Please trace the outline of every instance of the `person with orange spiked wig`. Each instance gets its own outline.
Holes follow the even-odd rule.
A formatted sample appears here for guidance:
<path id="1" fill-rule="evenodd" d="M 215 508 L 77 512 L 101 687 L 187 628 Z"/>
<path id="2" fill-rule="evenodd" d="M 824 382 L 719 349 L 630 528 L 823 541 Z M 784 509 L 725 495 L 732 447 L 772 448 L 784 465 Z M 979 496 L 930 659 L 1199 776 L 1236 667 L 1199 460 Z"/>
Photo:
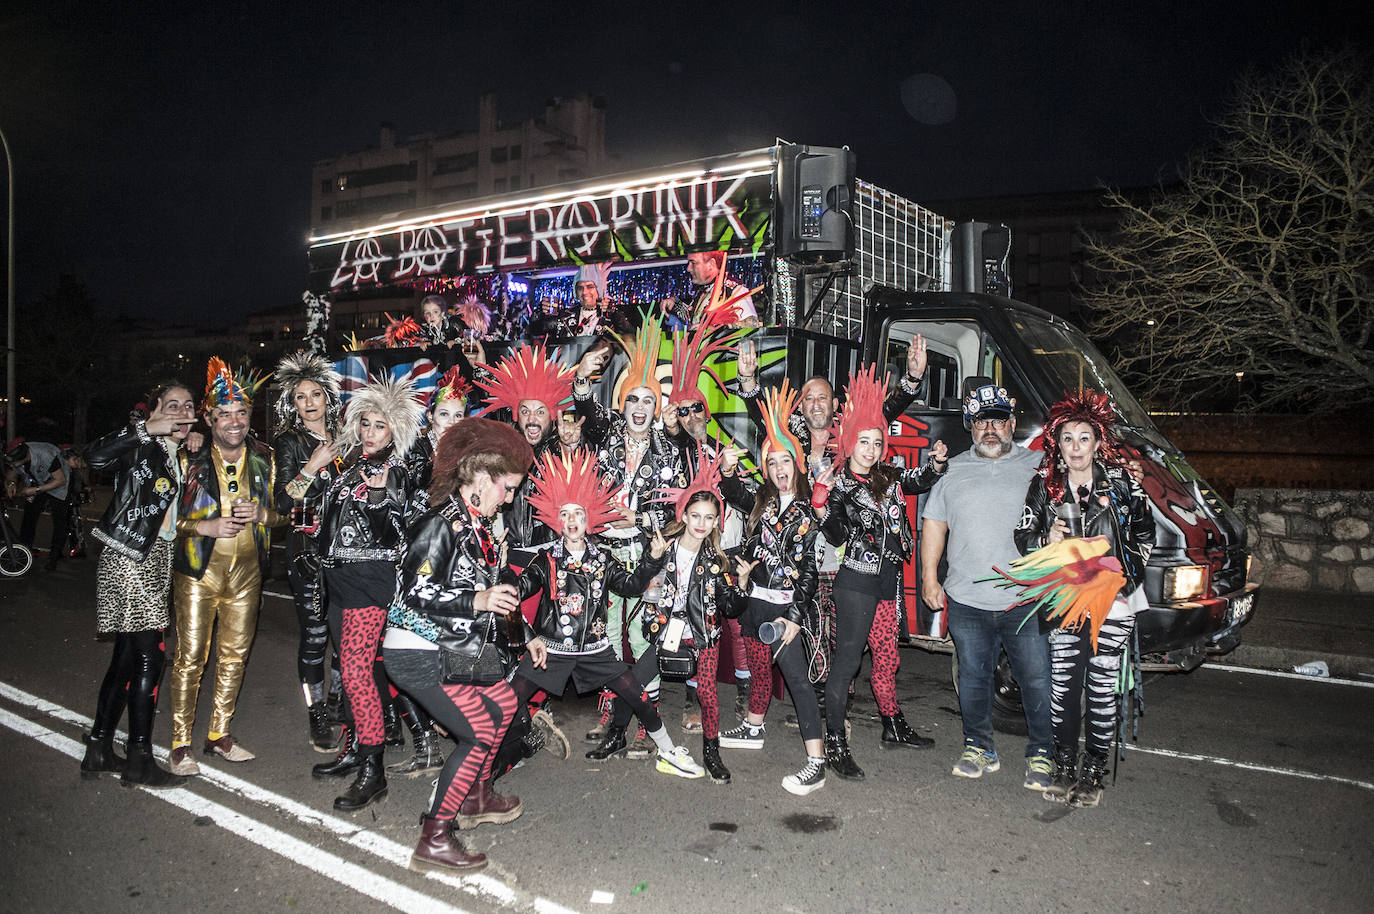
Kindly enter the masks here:
<path id="1" fill-rule="evenodd" d="M 649 551 L 632 571 L 592 538 L 620 515 L 614 505 L 614 489 L 599 476 L 594 456 L 579 453 L 570 462 L 549 454 L 539 461 L 540 471 L 531 500 L 542 521 L 561 533 L 558 541 L 522 570 L 518 582 L 521 600 L 537 594 L 540 600 L 533 627 L 539 636 L 517 670 L 512 684 L 522 702 L 541 689 L 553 695 L 562 695 L 570 678 L 580 693 L 608 687 L 641 722 L 662 756 L 674 759 L 678 757 L 654 706 L 644 699 L 628 665 L 613 648 L 606 634 L 610 594 L 639 598 L 665 563 L 669 542 L 656 530 Z M 611 730 L 589 758 L 604 758 L 627 750 L 624 725 Z"/>
<path id="2" fill-rule="evenodd" d="M 1109 610 L 1063 624 L 1050 635 L 1051 682 L 1050 715 L 1054 740 L 1053 777 L 1043 796 L 1050 801 L 1090 807 L 1100 804 L 1111 741 L 1116 730 L 1118 706 L 1116 684 L 1138 612 L 1149 606 L 1142 590 L 1146 565 L 1155 540 L 1155 524 L 1148 497 L 1133 477 L 1112 426 L 1116 417 L 1106 394 L 1084 389 L 1052 405 L 1042 431 L 1043 457 L 1028 490 L 1022 517 L 1013 536 L 1021 554 L 1058 546 L 1069 539 L 1104 537 L 1121 571 L 1121 588 L 1109 596 Z M 1075 770 L 1086 684 L 1086 742 L 1079 769 Z M 1064 516 L 1076 513 L 1082 527 L 1071 530 Z"/>
<path id="3" fill-rule="evenodd" d="M 632 337 L 615 336 L 629 358 L 615 385 L 615 412 L 594 401 L 589 377 L 606 365 L 612 350 L 594 347 L 577 367 L 573 398 L 591 414 L 583 426 L 583 440 L 596 452 L 600 473 L 615 493 L 615 503 L 621 517 L 611 522 L 603 534 L 616 560 L 633 569 L 643 552 L 643 541 L 657 527 L 665 526 L 673 520 L 668 509 L 654 501 L 654 493 L 660 486 L 686 486 L 686 475 L 681 451 L 654 423 L 660 411 L 661 387 L 657 374 L 663 329 L 657 316 L 645 313 L 638 332 Z M 626 662 L 633 662 L 648 646 L 638 626 L 624 624 L 633 604 L 614 596 L 608 614 L 608 638 Z M 604 691 L 601 697 L 601 720 L 585 735 L 588 742 L 598 743 L 605 737 L 610 720 L 612 694 Z M 631 746 L 630 757 L 648 757 L 647 732 Z M 648 684 L 651 700 L 657 700 L 657 679 Z"/>
<path id="4" fill-rule="evenodd" d="M 944 442 L 937 441 L 925 466 L 902 469 L 885 462 L 888 423 L 882 411 L 887 379 L 878 377 L 874 365 L 851 375 L 839 424 L 837 459 L 844 462 L 837 473 L 832 466 L 818 476 L 812 492 L 812 504 L 820 517 L 822 532 L 833 545 L 843 546 L 844 556 L 834 582 L 836 613 L 836 646 L 826 686 L 826 756 L 830 769 L 841 778 L 860 781 L 865 775 L 851 756 L 845 729 L 847 696 L 851 682 L 858 671 L 866 642 L 874 659 L 870 685 L 883 720 L 882 747 L 922 748 L 934 742 L 918 734 L 905 719 L 896 700 L 898 589 L 902 566 L 912 553 L 914 538 L 903 497 L 927 491 L 938 481 L 948 451 Z"/>
<path id="5" fill-rule="evenodd" d="M 720 746 L 729 749 L 762 749 L 764 740 L 764 721 L 771 695 L 771 665 L 778 665 L 791 696 L 808 760 L 801 770 L 783 779 L 782 787 L 795 795 L 806 795 L 825 786 L 825 763 L 819 702 L 810 677 L 808 647 L 798 638 L 817 588 L 816 542 L 819 526 L 810 506 L 811 493 L 800 443 L 786 423 L 798 396 L 785 381 L 781 389 L 767 391 L 762 408 L 767 434 L 761 449 L 766 480 L 758 486 L 736 474 L 733 452 L 724 459 L 722 490 L 728 500 L 752 502 L 745 524 L 745 543 L 736 564 L 740 585 L 748 600 L 738 621 L 749 665 L 751 688 L 747 713 L 738 726 L 720 733 Z"/>

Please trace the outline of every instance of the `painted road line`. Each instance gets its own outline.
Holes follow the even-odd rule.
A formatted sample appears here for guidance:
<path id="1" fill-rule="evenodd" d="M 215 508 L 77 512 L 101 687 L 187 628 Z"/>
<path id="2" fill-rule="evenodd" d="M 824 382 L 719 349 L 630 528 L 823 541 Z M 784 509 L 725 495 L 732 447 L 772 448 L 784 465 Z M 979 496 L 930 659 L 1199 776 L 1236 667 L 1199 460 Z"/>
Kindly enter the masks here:
<path id="1" fill-rule="evenodd" d="M 338 839 L 404 869 L 408 867 L 411 849 L 379 834 L 360 827 L 351 821 L 334 816 L 230 774 L 206 765 L 201 768 L 200 778 L 212 785 L 250 801 L 276 810 L 307 826 L 324 828 Z M 427 879 L 438 881 L 504 907 L 518 907 L 521 901 L 515 890 L 495 877 L 481 873 L 465 876 L 431 871 L 424 874 Z M 0 681 L 0 695 L 18 704 L 34 709 L 66 723 L 85 728 L 91 727 L 92 719 Z M 531 903 L 536 911 L 551 914 L 577 914 L 573 911 L 543 897 L 535 897 Z M 155 746 L 155 755 L 166 762 L 168 751 Z M 125 738 L 122 730 L 116 737 Z"/>
<path id="2" fill-rule="evenodd" d="M 1332 775 L 1325 775 L 1298 769 L 1244 762 L 1218 757 L 1129 744 L 1123 744 L 1123 748 L 1131 752 L 1137 752 L 1183 760 L 1203 762 L 1246 770 L 1287 776 L 1316 781 L 1336 783 L 1355 787 L 1369 791 L 1374 791 L 1374 783 Z"/>
<path id="3" fill-rule="evenodd" d="M 404 912 L 431 912 L 435 914 L 467 914 L 463 909 L 422 893 L 306 843 L 281 831 L 183 788 L 154 791 L 140 788 L 149 795 L 199 817 L 208 817 L 217 826 L 273 853 L 357 892 Z M 84 746 L 68 737 L 0 708 L 0 724 L 79 761 L 84 755 Z"/>
<path id="4" fill-rule="evenodd" d="M 1208 663 L 1204 668 L 1213 670 L 1269 676 L 1279 678 L 1293 679 L 1319 683 L 1370 688 L 1374 688 L 1374 682 L 1325 677 L 1319 677 L 1291 672 L 1253 668 L 1217 663 Z"/>

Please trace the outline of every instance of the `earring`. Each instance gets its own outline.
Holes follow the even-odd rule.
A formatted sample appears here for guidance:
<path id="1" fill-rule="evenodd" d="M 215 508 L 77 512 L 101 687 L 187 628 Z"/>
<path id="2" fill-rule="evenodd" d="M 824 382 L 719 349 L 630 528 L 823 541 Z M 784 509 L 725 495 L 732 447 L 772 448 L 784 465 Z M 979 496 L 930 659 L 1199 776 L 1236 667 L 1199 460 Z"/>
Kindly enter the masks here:
<path id="1" fill-rule="evenodd" d="M 469 503 L 474 508 L 480 508 L 480 495 L 474 491 L 469 497 Z"/>
<path id="2" fill-rule="evenodd" d="M 1067 470 L 1067 465 L 1065 460 L 1061 455 L 1057 461 L 1057 468 L 1061 471 Z"/>

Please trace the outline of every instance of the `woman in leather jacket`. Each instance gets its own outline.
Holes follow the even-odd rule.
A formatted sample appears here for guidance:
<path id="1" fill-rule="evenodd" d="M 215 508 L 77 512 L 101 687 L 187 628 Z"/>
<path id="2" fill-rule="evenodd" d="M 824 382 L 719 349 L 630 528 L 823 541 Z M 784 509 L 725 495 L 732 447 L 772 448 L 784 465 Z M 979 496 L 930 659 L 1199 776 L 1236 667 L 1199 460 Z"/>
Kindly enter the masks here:
<path id="1" fill-rule="evenodd" d="M 785 382 L 781 391 L 768 391 L 762 409 L 766 437 L 762 449 L 765 480 L 760 486 L 738 476 L 733 451 L 727 454 L 723 467 L 722 490 L 728 500 L 746 512 L 745 541 L 736 563 L 741 587 L 747 589 L 747 602 L 739 622 L 750 671 L 751 688 L 747 716 L 735 727 L 720 733 L 720 747 L 762 749 L 764 741 L 764 720 L 771 696 L 772 666 L 776 660 L 792 699 L 808 760 L 802 770 L 783 779 L 782 787 L 794 795 L 806 795 L 824 786 L 825 765 L 819 703 L 809 675 L 808 655 L 801 644 L 791 648 L 817 590 L 818 574 L 815 545 L 819 527 L 810 505 L 811 487 L 800 468 L 801 443 L 787 428 L 787 418 L 795 405 L 796 397 Z M 768 622 L 781 632 L 766 644 L 760 637 L 760 626 Z M 708 769 L 712 753 L 706 752 Z M 776 659 L 772 644 L 778 644 Z"/>
<path id="2" fill-rule="evenodd" d="M 882 411 L 885 386 L 872 366 L 851 377 L 840 422 L 837 458 L 845 462 L 837 473 L 832 466 L 821 473 L 812 489 L 812 505 L 820 518 L 822 532 L 831 544 L 844 547 L 844 556 L 833 587 L 836 610 L 835 651 L 825 691 L 826 755 L 830 769 L 843 779 L 862 780 L 865 774 L 852 759 L 845 730 L 848 690 L 860 667 L 865 641 L 873 653 L 871 684 L 883 723 L 881 745 L 885 748 L 924 748 L 934 741 L 920 735 L 907 723 L 896 699 L 898 591 L 902 567 L 911 554 L 914 540 L 904 496 L 929 491 L 946 467 L 947 446 L 940 440 L 931 445 L 929 461 L 919 468 L 900 468 L 881 461 L 886 451 L 887 423 Z"/>
<path id="3" fill-rule="evenodd" d="M 324 600 L 319 588 L 320 560 L 316 544 L 321 502 L 338 470 L 336 442 L 340 409 L 339 376 L 325 357 L 304 353 L 285 356 L 278 365 L 273 378 L 283 389 L 275 404 L 278 426 L 273 440 L 276 486 L 274 497 L 277 513 L 292 518 L 286 544 L 287 575 L 293 594 L 300 632 L 297 656 L 298 674 L 306 701 L 310 742 L 315 751 L 334 752 L 339 740 L 330 722 L 325 691 L 325 664 L 330 643 Z M 334 687 L 339 689 L 339 676 L 334 676 Z"/>
<path id="4" fill-rule="evenodd" d="M 97 621 L 100 634 L 114 634 L 114 654 L 99 691 L 94 721 L 81 764 L 82 778 L 93 779 L 106 772 L 121 772 L 124 786 L 173 787 L 184 781 L 158 766 L 152 756 L 151 732 L 156 708 L 156 692 L 164 663 L 163 630 L 168 626 L 173 547 L 176 539 L 176 506 L 181 482 L 177 451 L 195 419 L 195 401 L 189 389 L 178 381 L 161 383 L 146 399 L 153 409 L 146 420 L 140 419 L 88 445 L 84 454 L 91 468 L 115 472 L 114 495 L 93 536 L 104 544 L 97 566 Z M 115 754 L 111 742 L 127 703 L 129 721 L 125 760 Z"/>
<path id="5" fill-rule="evenodd" d="M 1081 391 L 1058 402 L 1051 409 L 1043 430 L 1044 456 L 1028 490 L 1022 519 L 1013 533 L 1018 549 L 1024 554 L 1072 535 L 1067 522 L 1056 514 L 1060 504 L 1077 501 L 1083 522 L 1082 537 L 1108 537 L 1112 554 L 1119 560 L 1125 581 L 1093 645 L 1091 625 L 1053 631 L 1050 638 L 1052 668 L 1051 713 L 1055 748 L 1053 781 L 1043 794 L 1047 800 L 1081 806 L 1099 806 L 1117 714 L 1116 684 L 1127 645 L 1134 628 L 1136 613 L 1148 606 L 1142 587 L 1146 564 L 1155 540 L 1155 526 L 1150 501 L 1130 472 L 1112 428 L 1115 417 L 1107 395 L 1091 391 Z M 1077 773 L 1075 767 L 1085 683 L 1087 690 L 1085 748 Z"/>
<path id="6" fill-rule="evenodd" d="M 452 831 L 488 822 L 498 824 L 514 820 L 523 812 L 519 797 L 498 795 L 490 788 L 492 759 L 519 705 L 505 678 L 517 659 L 506 620 L 517 622 L 519 642 L 528 644 L 531 655 L 542 655 L 542 645 L 519 614 L 518 588 L 501 580 L 507 569 L 503 546 L 498 546 L 491 532 L 491 520 L 510 502 L 532 460 L 532 450 L 511 426 L 485 419 L 464 419 L 438 442 L 429 494 L 430 507 L 411 524 L 398 589 L 389 609 L 383 650 L 387 671 L 397 685 L 413 696 L 453 738 L 455 745 L 439 777 L 429 812 L 422 817 L 422 834 L 410 861 L 410 869 L 475 871 L 486 867 L 486 855 L 465 850 Z M 474 666 L 485 654 L 496 664 L 485 684 L 443 680 L 445 667 Z"/>
<path id="7" fill-rule="evenodd" d="M 387 790 L 382 760 L 385 742 L 385 708 L 392 703 L 385 674 L 376 659 L 387 613 L 396 589 L 396 567 L 404 548 L 404 518 L 413 488 L 403 458 L 414 442 L 423 410 L 410 383 L 379 379 L 366 386 L 349 402 L 338 448 L 345 456 L 338 463 L 339 472 L 323 497 L 317 541 L 322 563 L 330 629 L 338 644 L 343 687 L 348 710 L 340 755 L 332 762 L 314 766 L 312 773 L 316 778 L 356 776 L 354 782 L 333 804 L 340 811 L 359 811 L 385 796 Z"/>

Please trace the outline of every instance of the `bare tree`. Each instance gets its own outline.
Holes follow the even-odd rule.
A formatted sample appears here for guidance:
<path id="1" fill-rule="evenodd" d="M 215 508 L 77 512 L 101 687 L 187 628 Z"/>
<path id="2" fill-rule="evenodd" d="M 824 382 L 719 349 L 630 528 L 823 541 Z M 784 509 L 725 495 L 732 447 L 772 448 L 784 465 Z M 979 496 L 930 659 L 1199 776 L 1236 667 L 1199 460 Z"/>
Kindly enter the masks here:
<path id="1" fill-rule="evenodd" d="M 1191 159 L 1181 184 L 1157 189 L 1146 203 L 1134 203 L 1117 191 L 1108 191 L 1106 202 L 1122 214 L 1117 234 L 1089 239 L 1086 245 L 1091 273 L 1084 294 L 1097 336 L 1115 341 L 1122 368 L 1143 380 L 1147 398 L 1179 407 L 1244 394 L 1241 405 L 1248 408 L 1297 407 L 1318 412 L 1374 403 L 1374 302 L 1370 299 L 1374 246 L 1374 92 L 1369 59 L 1347 49 L 1319 56 L 1299 55 L 1268 75 L 1243 77 L 1232 110 L 1218 122 L 1219 142 Z"/>

